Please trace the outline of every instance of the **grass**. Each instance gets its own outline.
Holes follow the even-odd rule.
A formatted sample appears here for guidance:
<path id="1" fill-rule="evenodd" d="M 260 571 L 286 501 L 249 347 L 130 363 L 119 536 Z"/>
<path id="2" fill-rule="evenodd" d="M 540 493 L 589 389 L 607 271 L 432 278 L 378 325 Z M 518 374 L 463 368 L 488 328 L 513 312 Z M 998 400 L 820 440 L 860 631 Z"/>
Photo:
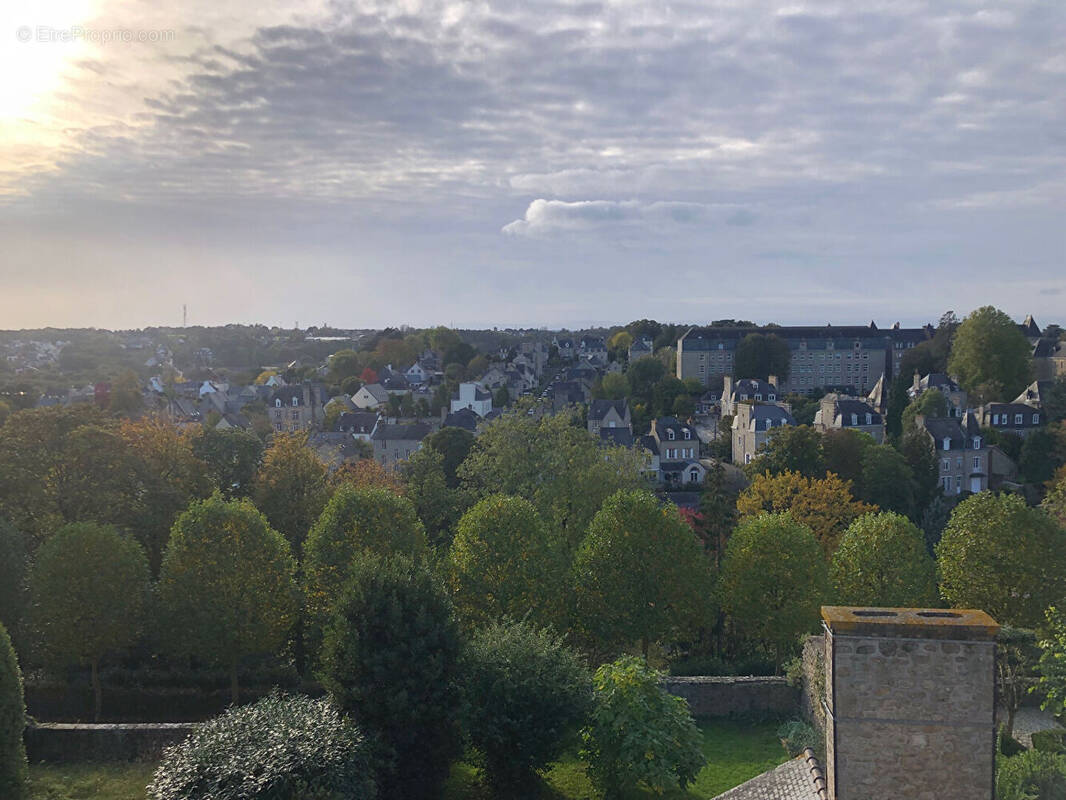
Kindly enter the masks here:
<path id="1" fill-rule="evenodd" d="M 776 735 L 777 722 L 755 723 L 725 720 L 715 720 L 701 724 L 708 763 L 687 792 L 673 791 L 661 796 L 668 800 L 707 800 L 787 760 L 787 756 Z M 115 764 L 31 765 L 31 800 L 145 800 L 144 788 L 151 778 L 155 765 L 150 763 Z M 600 800 L 587 777 L 582 763 L 570 755 L 546 773 L 542 795 L 545 800 Z M 458 763 L 453 770 L 445 792 L 445 800 L 495 800 L 481 783 L 478 769 L 466 763 Z M 649 792 L 638 797 L 652 797 Z"/>

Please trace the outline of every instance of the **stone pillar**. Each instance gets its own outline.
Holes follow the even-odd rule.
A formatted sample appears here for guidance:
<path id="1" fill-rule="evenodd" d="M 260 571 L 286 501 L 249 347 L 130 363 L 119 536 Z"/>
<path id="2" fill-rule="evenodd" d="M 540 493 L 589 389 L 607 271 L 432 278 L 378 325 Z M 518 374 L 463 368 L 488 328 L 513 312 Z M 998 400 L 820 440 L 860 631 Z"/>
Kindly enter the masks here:
<path id="1" fill-rule="evenodd" d="M 995 704 L 994 676 L 995 638 L 999 626 L 988 614 L 976 610 L 822 607 L 826 652 L 826 705 L 827 769 L 830 797 L 839 800 L 991 800 L 994 794 Z"/>

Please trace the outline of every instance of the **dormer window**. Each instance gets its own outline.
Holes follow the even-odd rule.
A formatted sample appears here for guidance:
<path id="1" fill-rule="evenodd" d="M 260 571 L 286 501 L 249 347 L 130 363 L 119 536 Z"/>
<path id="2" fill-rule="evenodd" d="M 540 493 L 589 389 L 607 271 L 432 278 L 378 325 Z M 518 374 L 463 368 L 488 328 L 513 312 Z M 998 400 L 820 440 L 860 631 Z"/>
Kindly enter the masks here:
<path id="1" fill-rule="evenodd" d="M 761 393 L 755 393 L 754 397 L 756 401 L 761 401 L 763 398 Z"/>
<path id="2" fill-rule="evenodd" d="M 282 400 L 278 397 L 275 402 L 276 407 L 280 408 L 282 405 Z"/>
<path id="3" fill-rule="evenodd" d="M 852 426 L 857 426 L 858 424 L 858 416 L 856 413 L 852 413 L 851 416 L 851 422 Z"/>
<path id="4" fill-rule="evenodd" d="M 671 441 L 675 439 L 675 433 L 673 429 L 668 429 L 667 434 L 668 440 L 672 440 Z"/>
<path id="5" fill-rule="evenodd" d="M 689 429 L 685 429 L 684 432 L 684 437 L 687 441 L 691 439 L 691 432 Z"/>
<path id="6" fill-rule="evenodd" d="M 947 451 L 951 449 L 950 447 L 951 441 L 949 437 L 945 437 L 942 442 L 943 450 Z"/>
<path id="7" fill-rule="evenodd" d="M 771 401 L 775 401 L 776 399 L 776 395 L 772 393 L 771 393 L 767 395 L 768 400 Z"/>
<path id="8" fill-rule="evenodd" d="M 973 449 L 977 450 L 981 449 L 981 441 L 982 441 L 980 436 L 975 436 L 973 440 Z"/>
<path id="9" fill-rule="evenodd" d="M 865 416 L 865 423 L 867 426 L 872 425 L 872 416 L 870 413 L 866 413 Z"/>
<path id="10" fill-rule="evenodd" d="M 296 407 L 297 406 L 299 405 L 298 397 L 294 396 L 292 399 L 292 406 Z"/>
<path id="11" fill-rule="evenodd" d="M 1018 425 L 1022 425 L 1023 423 L 1023 415 L 1021 414 L 1016 414 L 1015 417 L 1015 424 Z"/>

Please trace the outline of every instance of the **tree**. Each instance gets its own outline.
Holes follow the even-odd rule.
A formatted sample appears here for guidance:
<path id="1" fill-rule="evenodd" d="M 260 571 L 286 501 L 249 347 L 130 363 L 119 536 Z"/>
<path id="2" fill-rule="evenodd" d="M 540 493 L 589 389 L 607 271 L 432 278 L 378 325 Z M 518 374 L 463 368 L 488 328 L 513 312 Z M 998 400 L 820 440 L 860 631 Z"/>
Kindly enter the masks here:
<path id="1" fill-rule="evenodd" d="M 949 402 L 942 392 L 936 388 L 932 388 L 925 391 L 908 405 L 903 412 L 902 419 L 902 431 L 905 436 L 916 428 L 916 417 L 920 415 L 928 419 L 946 417 L 950 409 Z"/>
<path id="2" fill-rule="evenodd" d="M 817 624 L 820 607 L 826 595 L 827 583 L 826 564 L 819 544 L 809 528 L 785 513 L 762 514 L 741 522 L 735 530 L 727 548 L 719 583 L 719 591 L 722 607 L 741 636 L 765 646 L 779 666 L 796 648 L 799 636 L 812 630 Z"/>
<path id="3" fill-rule="evenodd" d="M 646 402 L 650 401 L 653 387 L 666 375 L 666 369 L 661 361 L 651 356 L 645 356 L 629 364 L 625 374 L 631 388 L 632 394 Z"/>
<path id="4" fill-rule="evenodd" d="M 1036 627 L 1041 621 L 1045 609 L 1066 595 L 1066 534 L 1040 509 L 1029 508 L 1021 497 L 984 492 L 965 499 L 956 507 L 937 547 L 941 594 L 954 607 L 983 609 L 1002 623 L 1018 627 Z"/>
<path id="5" fill-rule="evenodd" d="M 8 800 L 28 800 L 28 769 L 23 737 L 26 719 L 21 671 L 8 633 L 3 624 L 0 624 L 0 796 Z"/>
<path id="6" fill-rule="evenodd" d="M 634 338 L 632 334 L 628 331 L 624 329 L 615 333 L 608 341 L 608 347 L 615 355 L 615 360 L 622 360 L 622 356 L 628 353 L 628 349 L 632 345 Z"/>
<path id="7" fill-rule="evenodd" d="M 328 469 L 307 443 L 307 433 L 278 433 L 274 435 L 255 479 L 253 494 L 257 507 L 263 512 L 271 526 L 285 536 L 298 560 L 302 559 L 303 544 L 311 527 L 318 518 L 329 496 L 326 478 Z"/>
<path id="8" fill-rule="evenodd" d="M 588 533 L 576 554 L 573 565 L 575 624 L 601 651 L 617 652 L 637 642 L 646 658 L 651 642 L 692 631 L 709 617 L 708 599 L 712 591 L 710 566 L 691 528 L 682 521 L 675 508 L 662 508 L 651 492 L 632 490 L 616 492 L 606 500 L 589 525 Z"/>
<path id="9" fill-rule="evenodd" d="M 1042 507 L 1049 516 L 1058 523 L 1060 527 L 1066 530 L 1066 466 L 1058 470 L 1050 490 L 1042 503 Z"/>
<path id="10" fill-rule="evenodd" d="M 783 426 L 772 429 L 761 451 L 759 458 L 745 466 L 745 471 L 754 476 L 764 472 L 776 475 L 791 471 L 812 478 L 819 478 L 825 475 L 826 471 L 822 447 L 822 435 L 817 429 L 807 426 Z"/>
<path id="11" fill-rule="evenodd" d="M 935 563 L 927 552 L 922 532 L 904 516 L 890 512 L 863 515 L 849 526 L 832 558 L 830 572 L 835 595 L 834 601 L 842 605 L 898 607 L 926 607 L 936 605 L 938 598 Z"/>
<path id="12" fill-rule="evenodd" d="M 263 453 L 263 444 L 257 436 L 236 428 L 221 430 L 206 427 L 193 442 L 193 453 L 207 465 L 207 471 L 213 485 L 227 498 L 240 498 L 249 496 L 253 488 L 254 478 L 259 468 Z"/>
<path id="13" fill-rule="evenodd" d="M 132 645 L 142 626 L 149 589 L 149 567 L 143 548 L 135 540 L 120 535 L 113 527 L 90 523 L 73 523 L 59 530 L 40 547 L 29 578 L 33 622 L 48 660 L 58 667 L 89 665 L 94 699 L 94 719 L 99 721 L 102 707 L 102 689 L 99 676 L 100 661 L 107 653 L 124 649 Z"/>
<path id="14" fill-rule="evenodd" d="M 206 500 L 195 502 L 177 519 L 163 562 L 157 589 L 165 650 L 223 665 L 229 668 L 232 703 L 239 701 L 238 669 L 244 657 L 275 652 L 282 646 L 295 621 L 298 607 L 295 561 L 285 537 L 270 527 L 264 515 L 247 500 L 227 501 L 217 494 Z"/>
<path id="15" fill-rule="evenodd" d="M 924 514 L 941 494 L 941 488 L 939 480 L 939 461 L 930 438 L 923 432 L 912 430 L 904 434 L 901 443 L 901 451 L 912 473 L 916 516 Z"/>
<path id="16" fill-rule="evenodd" d="M 400 465 L 400 473 L 406 486 L 405 495 L 411 502 L 424 527 L 428 540 L 434 547 L 446 549 L 450 546 L 455 526 L 469 505 L 468 493 L 462 489 L 449 487 L 444 466 L 444 457 L 433 447 L 424 446 Z"/>
<path id="17" fill-rule="evenodd" d="M 727 484 L 725 470 L 721 463 L 715 462 L 708 470 L 705 478 L 699 506 L 700 521 L 697 532 L 703 540 L 705 548 L 713 551 L 716 570 L 720 567 L 728 538 L 735 524 L 737 515 L 736 502 L 736 494 Z"/>
<path id="18" fill-rule="evenodd" d="M 1045 615 L 1047 635 L 1039 642 L 1041 652 L 1038 665 L 1039 678 L 1038 688 L 1046 697 L 1041 707 L 1061 715 L 1066 709 L 1066 612 L 1056 605 L 1048 607 Z"/>
<path id="19" fill-rule="evenodd" d="M 822 436 L 822 451 L 824 458 L 826 472 L 835 474 L 843 480 L 851 481 L 854 493 L 859 496 L 863 496 L 863 460 L 866 454 L 877 443 L 870 435 L 849 428 L 827 430 Z"/>
<path id="20" fill-rule="evenodd" d="M 788 378 L 791 365 L 791 352 L 786 341 L 775 334 L 751 333 L 744 337 L 737 345 L 734 358 L 734 374 L 736 378 L 757 378 L 765 381 L 771 374 L 784 381 Z"/>
<path id="21" fill-rule="evenodd" d="M 601 382 L 599 394 L 602 398 L 615 401 L 624 399 L 629 395 L 630 391 L 629 381 L 624 374 L 615 372 L 605 374 Z"/>
<path id="22" fill-rule="evenodd" d="M 1017 710 L 1030 689 L 1034 670 L 1040 652 L 1034 631 L 1006 626 L 1002 626 L 997 636 L 996 647 L 996 694 L 999 704 L 1007 710 L 1007 719 L 1003 726 L 1003 736 L 1013 738 L 1014 723 Z"/>
<path id="23" fill-rule="evenodd" d="M 23 618 L 26 607 L 25 584 L 28 562 L 24 538 L 4 517 L 0 515 L 0 624 L 18 636 L 23 626 Z"/>
<path id="24" fill-rule="evenodd" d="M 475 439 L 474 434 L 464 429 L 453 426 L 446 426 L 428 435 L 423 441 L 423 448 L 430 447 L 439 452 L 443 458 L 442 464 L 448 487 L 453 489 L 458 487 L 460 482 L 458 471 L 459 467 L 465 460 L 473 448 Z"/>
<path id="25" fill-rule="evenodd" d="M 660 674 L 649 668 L 642 659 L 630 656 L 599 667 L 594 676 L 595 704 L 589 724 L 582 732 L 583 746 L 579 756 L 587 763 L 589 777 L 606 800 L 619 800 L 642 784 L 660 796 L 670 784 L 684 790 L 707 762 L 702 750 L 702 737 L 683 698 L 669 694 L 660 685 Z"/>
<path id="26" fill-rule="evenodd" d="M 856 518 L 877 509 L 854 498 L 850 491 L 850 484 L 833 475 L 828 475 L 823 479 L 809 479 L 795 472 L 786 472 L 776 476 L 766 474 L 756 477 L 750 486 L 739 495 L 736 508 L 741 517 L 752 517 L 764 512 L 790 512 L 794 520 L 808 527 L 822 546 L 827 557 L 832 553 L 845 530 Z"/>
<path id="27" fill-rule="evenodd" d="M 634 488 L 642 484 L 643 455 L 627 448 L 602 448 L 586 430 L 573 425 L 565 414 L 537 419 L 521 413 L 500 417 L 487 426 L 458 472 L 463 485 L 479 498 L 499 494 L 522 497 L 530 501 L 547 524 L 567 545 L 571 552 L 576 549 L 592 518 L 606 498 L 619 489 Z"/>
<path id="28" fill-rule="evenodd" d="M 403 495 L 407 489 L 396 473 L 388 470 L 381 464 L 373 460 L 372 453 L 363 455 L 357 461 L 344 463 L 328 475 L 328 482 L 331 487 L 338 488 L 346 486 L 359 489 L 368 489 L 373 488 L 384 489 L 396 495 Z M 356 440 L 356 444 L 362 444 L 361 440 Z"/>
<path id="29" fill-rule="evenodd" d="M 458 752 L 456 677 L 461 642 L 446 592 L 429 570 L 400 555 L 382 559 L 364 555 L 352 563 L 351 577 L 324 640 L 322 682 L 342 708 L 360 722 L 370 736 L 377 740 L 382 764 L 379 786 L 382 797 L 425 798 L 438 796 L 453 756 Z"/>
<path id="30" fill-rule="evenodd" d="M 1015 322 L 1006 314 L 991 306 L 984 306 L 969 314 L 955 333 L 948 365 L 949 372 L 957 377 L 970 396 L 984 402 L 1010 399 L 1018 395 L 1032 380 L 1031 346 Z"/>
<path id="31" fill-rule="evenodd" d="M 1062 463 L 1059 457 L 1056 438 L 1049 429 L 1037 429 L 1032 431 L 1026 436 L 1022 445 L 1019 461 L 1019 469 L 1027 482 L 1040 484 L 1051 480 L 1056 470 Z"/>
<path id="32" fill-rule="evenodd" d="M 460 669 L 464 686 L 463 726 L 473 746 L 480 752 L 490 785 L 498 797 L 540 796 L 541 786 L 536 774 L 561 757 L 573 742 L 592 709 L 592 679 L 578 654 L 550 630 L 540 629 L 527 621 L 494 623 L 475 632 L 462 657 Z"/>
<path id="33" fill-rule="evenodd" d="M 566 555 L 553 539 L 531 503 L 521 498 L 496 495 L 484 499 L 467 511 L 459 521 L 449 553 L 448 574 L 456 609 L 461 619 L 476 626 L 507 617 L 518 619 L 528 614 L 541 625 L 560 623 L 561 611 L 559 599 L 563 596 L 567 566 Z"/>
<path id="34" fill-rule="evenodd" d="M 898 513 L 909 517 L 914 515 L 915 509 L 914 486 L 914 476 L 903 455 L 890 445 L 876 445 L 868 449 L 863 459 L 863 490 L 861 496 L 863 500 L 884 510 Z"/>
<path id="35" fill-rule="evenodd" d="M 503 409 L 510 405 L 511 399 L 507 386 L 500 386 L 493 395 L 493 407 L 497 409 Z"/>

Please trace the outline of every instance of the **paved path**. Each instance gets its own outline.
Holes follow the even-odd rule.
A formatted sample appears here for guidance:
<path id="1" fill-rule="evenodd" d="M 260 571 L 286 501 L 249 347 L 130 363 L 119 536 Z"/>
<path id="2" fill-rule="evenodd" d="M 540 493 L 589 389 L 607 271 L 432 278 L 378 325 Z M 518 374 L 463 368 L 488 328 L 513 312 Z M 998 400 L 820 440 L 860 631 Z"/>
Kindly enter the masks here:
<path id="1" fill-rule="evenodd" d="M 791 760 L 772 770 L 762 774 L 737 787 L 718 796 L 715 800 L 817 800 L 806 761 L 802 757 Z"/>
<path id="2" fill-rule="evenodd" d="M 1017 710 L 1014 723 L 1014 738 L 1027 748 L 1032 748 L 1032 734 L 1038 731 L 1055 729 L 1061 727 L 1055 719 L 1051 712 L 1041 710 L 1037 707 L 1022 707 Z M 1005 713 L 1002 718 L 1005 720 Z"/>

